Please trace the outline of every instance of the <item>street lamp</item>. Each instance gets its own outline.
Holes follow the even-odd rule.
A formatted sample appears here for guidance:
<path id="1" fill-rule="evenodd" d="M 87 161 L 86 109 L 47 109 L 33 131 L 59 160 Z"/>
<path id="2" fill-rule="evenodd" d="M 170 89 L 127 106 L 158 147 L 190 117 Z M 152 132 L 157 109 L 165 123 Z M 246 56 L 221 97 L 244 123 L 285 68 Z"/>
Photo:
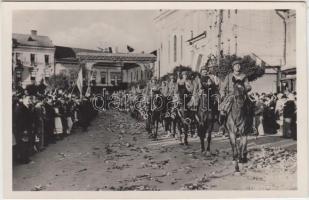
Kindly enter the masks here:
<path id="1" fill-rule="evenodd" d="M 15 68 L 16 82 L 18 86 L 18 83 L 22 80 L 22 76 L 23 68 L 22 66 L 19 66 Z"/>

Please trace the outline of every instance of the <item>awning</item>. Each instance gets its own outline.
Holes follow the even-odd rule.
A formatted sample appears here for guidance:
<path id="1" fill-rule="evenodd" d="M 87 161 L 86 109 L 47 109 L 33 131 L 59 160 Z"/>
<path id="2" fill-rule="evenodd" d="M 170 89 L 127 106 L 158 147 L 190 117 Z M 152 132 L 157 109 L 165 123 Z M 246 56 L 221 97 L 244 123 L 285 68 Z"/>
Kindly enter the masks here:
<path id="1" fill-rule="evenodd" d="M 291 75 L 287 77 L 285 77 L 280 79 L 280 81 L 291 80 L 295 80 L 296 79 L 296 75 Z"/>

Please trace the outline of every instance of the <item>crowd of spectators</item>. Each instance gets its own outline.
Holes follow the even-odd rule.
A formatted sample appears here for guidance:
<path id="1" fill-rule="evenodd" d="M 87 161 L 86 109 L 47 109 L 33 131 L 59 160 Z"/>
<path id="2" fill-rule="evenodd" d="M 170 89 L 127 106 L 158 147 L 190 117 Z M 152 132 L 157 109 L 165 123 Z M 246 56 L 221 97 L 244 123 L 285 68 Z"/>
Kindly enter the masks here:
<path id="1" fill-rule="evenodd" d="M 77 127 L 81 127 L 85 132 L 91 121 L 96 116 L 97 112 L 93 107 L 91 103 L 91 97 L 85 97 L 81 98 L 77 96 L 70 94 L 70 92 L 59 89 L 50 90 L 46 90 L 46 87 L 38 86 L 33 84 L 24 89 L 19 88 L 13 95 L 12 100 L 12 109 L 13 117 L 12 121 L 13 127 L 13 161 L 16 163 L 20 163 L 25 164 L 31 162 L 30 158 L 34 153 L 42 151 L 51 144 L 53 144 L 72 134 Z"/>

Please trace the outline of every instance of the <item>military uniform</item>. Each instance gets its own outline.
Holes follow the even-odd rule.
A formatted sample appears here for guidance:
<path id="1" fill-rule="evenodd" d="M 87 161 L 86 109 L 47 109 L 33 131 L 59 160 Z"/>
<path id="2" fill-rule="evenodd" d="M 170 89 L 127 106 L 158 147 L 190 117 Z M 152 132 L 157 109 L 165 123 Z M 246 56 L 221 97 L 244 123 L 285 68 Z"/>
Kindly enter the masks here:
<path id="1" fill-rule="evenodd" d="M 250 87 L 249 82 L 245 74 L 241 73 L 237 75 L 233 73 L 229 73 L 225 78 L 220 89 L 220 93 L 221 97 L 224 97 L 224 99 L 220 105 L 218 109 L 224 113 L 227 113 L 229 110 L 231 106 L 233 98 L 234 98 L 233 93 L 234 88 L 233 87 L 236 81 L 240 81 L 244 86 L 247 93 L 248 92 L 251 90 L 251 85 Z"/>

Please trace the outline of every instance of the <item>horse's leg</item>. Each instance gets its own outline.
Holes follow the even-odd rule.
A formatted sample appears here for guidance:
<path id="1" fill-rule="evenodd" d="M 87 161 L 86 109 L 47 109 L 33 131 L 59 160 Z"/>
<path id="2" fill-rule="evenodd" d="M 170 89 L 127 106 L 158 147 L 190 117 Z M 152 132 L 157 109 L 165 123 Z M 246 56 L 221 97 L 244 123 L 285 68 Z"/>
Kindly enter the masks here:
<path id="1" fill-rule="evenodd" d="M 182 143 L 182 137 L 183 129 L 182 122 L 180 121 L 178 121 L 177 125 L 178 123 L 178 137 L 182 145 L 183 141 Z"/>
<path id="2" fill-rule="evenodd" d="M 233 160 L 235 163 L 235 171 L 238 172 L 239 172 L 238 157 L 238 152 L 236 133 L 236 127 L 233 127 L 233 125 L 227 121 L 230 119 L 227 119 L 226 128 L 227 132 L 228 130 L 230 142 L 232 150 L 233 156 Z"/>
<path id="3" fill-rule="evenodd" d="M 212 116 L 208 116 L 210 119 L 207 120 L 206 125 L 207 126 L 209 127 L 206 128 L 207 132 L 207 151 L 210 156 L 210 149 L 211 137 L 213 129 L 214 123 L 214 118 Z"/>
<path id="4" fill-rule="evenodd" d="M 205 136 L 205 130 L 202 124 L 199 123 L 198 126 L 198 135 L 200 139 L 201 149 L 202 154 L 204 151 L 205 153 L 205 146 L 204 142 Z"/>
<path id="5" fill-rule="evenodd" d="M 187 145 L 188 145 L 188 133 L 189 129 L 188 131 L 189 127 L 189 126 L 190 125 L 186 124 L 184 126 L 184 144 Z"/>
<path id="6" fill-rule="evenodd" d="M 171 124 L 173 131 L 172 129 L 173 133 L 173 137 L 177 136 L 176 135 L 176 120 L 174 119 L 172 119 L 172 126 Z"/>
<path id="7" fill-rule="evenodd" d="M 154 138 L 157 139 L 158 131 L 159 122 L 160 121 L 156 120 L 155 125 L 155 134 Z"/>
<path id="8" fill-rule="evenodd" d="M 246 163 L 247 161 L 247 136 L 242 136 L 241 139 L 240 144 L 241 142 L 240 157 L 240 162 L 242 163 Z"/>

